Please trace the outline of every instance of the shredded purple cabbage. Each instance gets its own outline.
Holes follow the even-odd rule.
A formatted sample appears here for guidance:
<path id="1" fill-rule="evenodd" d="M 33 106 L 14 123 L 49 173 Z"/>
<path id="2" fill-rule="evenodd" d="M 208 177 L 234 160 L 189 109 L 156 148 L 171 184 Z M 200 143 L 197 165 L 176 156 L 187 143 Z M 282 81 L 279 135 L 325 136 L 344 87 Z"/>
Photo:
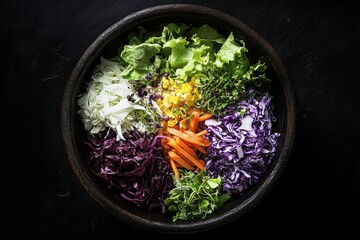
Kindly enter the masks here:
<path id="1" fill-rule="evenodd" d="M 261 94 L 253 89 L 247 92 L 245 99 L 237 104 L 226 109 L 226 114 L 222 117 L 210 119 L 205 122 L 205 126 L 209 133 L 207 136 L 212 143 L 208 149 L 208 156 L 205 158 L 207 170 L 211 177 L 216 177 L 220 175 L 224 181 L 223 186 L 224 191 L 241 193 L 251 185 L 258 182 L 261 176 L 266 172 L 267 168 L 275 154 L 275 149 L 277 145 L 277 141 L 280 135 L 279 133 L 272 133 L 272 123 L 275 119 L 272 112 L 271 98 L 269 94 Z"/>
<path id="2" fill-rule="evenodd" d="M 157 144 L 154 133 L 149 135 L 140 132 L 135 129 L 124 133 L 125 140 L 116 141 L 116 133 L 112 130 L 108 129 L 95 135 L 88 134 L 88 140 L 86 143 L 90 148 L 90 158 L 89 165 L 91 170 L 111 188 L 117 190 L 122 198 L 133 203 L 139 207 L 143 208 L 147 207 L 151 211 L 160 208 L 163 213 L 166 211 L 164 201 L 167 196 L 169 191 L 173 188 L 173 183 L 171 175 L 171 167 L 169 163 L 165 158 L 161 144 Z"/>

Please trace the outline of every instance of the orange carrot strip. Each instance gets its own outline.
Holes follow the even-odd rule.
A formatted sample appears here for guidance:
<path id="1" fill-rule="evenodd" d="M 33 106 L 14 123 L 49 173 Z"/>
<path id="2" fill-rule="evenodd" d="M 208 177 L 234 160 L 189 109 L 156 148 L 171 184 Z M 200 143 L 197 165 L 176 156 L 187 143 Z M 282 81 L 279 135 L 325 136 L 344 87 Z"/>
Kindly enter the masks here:
<path id="1" fill-rule="evenodd" d="M 176 166 L 176 165 L 173 159 L 170 159 L 170 163 L 174 172 L 175 175 L 178 180 L 180 179 L 180 177 L 178 169 Z"/>
<path id="2" fill-rule="evenodd" d="M 196 144 L 191 145 L 197 150 L 204 154 L 206 154 L 207 153 L 205 149 L 202 147 Z"/>
<path id="3" fill-rule="evenodd" d="M 205 169 L 204 166 L 203 166 L 199 163 L 197 159 L 196 159 L 188 153 L 180 146 L 177 144 L 175 140 L 171 139 L 169 139 L 168 142 L 168 144 L 179 152 L 185 157 L 190 160 L 193 164 L 203 170 Z"/>
<path id="4" fill-rule="evenodd" d="M 193 114 L 192 120 L 191 118 L 189 130 L 193 132 L 195 132 L 197 128 L 199 120 L 199 115 L 201 114 L 197 111 L 193 111 L 192 116 Z"/>
<path id="5" fill-rule="evenodd" d="M 205 161 L 200 159 L 199 162 L 201 164 L 204 166 L 205 166 Z M 200 172 L 200 169 L 198 168 L 195 170 L 198 172 Z"/>
<path id="6" fill-rule="evenodd" d="M 207 113 L 205 114 L 203 114 L 203 115 L 199 117 L 199 121 L 201 122 L 211 118 L 213 115 L 214 114 Z"/>
<path id="7" fill-rule="evenodd" d="M 180 145 L 183 149 L 195 158 L 197 159 L 197 156 L 195 152 L 188 146 L 182 141 L 180 141 L 182 140 L 178 137 L 175 138 L 176 143 Z M 194 145 L 196 145 L 195 143 Z"/>
<path id="8" fill-rule="evenodd" d="M 182 128 L 188 129 L 189 128 L 189 124 L 186 118 L 184 119 L 179 122 L 179 126 Z"/>
<path id="9" fill-rule="evenodd" d="M 161 142 L 162 147 L 163 146 L 165 150 L 169 150 L 169 145 L 167 144 L 165 139 L 162 139 Z"/>
<path id="10" fill-rule="evenodd" d="M 193 149 L 193 144 L 189 142 L 185 141 L 183 142 L 189 147 Z"/>
<path id="11" fill-rule="evenodd" d="M 186 130 L 183 132 L 193 138 L 197 139 L 199 141 L 203 141 L 204 139 L 204 137 L 203 136 L 199 136 L 195 133 L 191 131 L 187 130 Z"/>
<path id="12" fill-rule="evenodd" d="M 195 167 L 194 163 L 192 162 L 183 155 L 178 151 L 175 149 L 170 150 L 175 153 L 179 156 L 191 166 L 194 166 Z"/>
<path id="13" fill-rule="evenodd" d="M 170 151 L 169 153 L 168 151 L 168 154 L 170 158 L 171 159 L 172 159 L 182 167 L 186 168 L 188 170 L 194 170 L 194 167 L 189 164 L 188 162 L 183 159 L 178 155 L 174 152 Z"/>
<path id="14" fill-rule="evenodd" d="M 210 143 L 207 139 L 202 136 L 198 136 L 194 133 L 190 131 L 186 130 L 185 132 L 184 130 L 184 133 L 195 139 L 200 142 L 202 143 L 200 144 L 198 144 L 198 145 L 207 147 L 208 145 L 209 147 Z"/>
<path id="15" fill-rule="evenodd" d="M 169 133 L 170 133 L 188 142 L 200 145 L 200 146 L 209 146 L 210 144 L 210 143 L 207 145 L 207 142 L 204 143 L 200 141 L 197 138 L 200 136 L 196 136 L 196 134 L 192 133 L 197 137 L 195 138 L 188 135 L 189 134 L 183 133 L 173 128 L 168 127 L 167 129 Z M 184 131 L 187 132 L 187 130 Z M 193 133 L 191 131 L 189 132 Z"/>
<path id="16" fill-rule="evenodd" d="M 207 130 L 203 130 L 195 134 L 198 136 L 201 136 L 206 134 L 209 132 Z"/>
<path id="17" fill-rule="evenodd" d="M 203 164 L 201 165 L 205 166 L 205 161 L 200 159 L 201 160 L 198 160 L 200 164 Z"/>

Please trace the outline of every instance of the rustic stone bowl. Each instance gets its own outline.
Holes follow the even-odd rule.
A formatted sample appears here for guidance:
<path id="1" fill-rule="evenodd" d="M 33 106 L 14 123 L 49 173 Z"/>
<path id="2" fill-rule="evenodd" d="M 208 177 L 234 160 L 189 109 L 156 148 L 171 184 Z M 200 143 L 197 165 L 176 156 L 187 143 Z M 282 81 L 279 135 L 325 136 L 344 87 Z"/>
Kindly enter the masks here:
<path id="1" fill-rule="evenodd" d="M 175 233 L 186 233 L 203 231 L 221 226 L 240 217 L 253 208 L 264 199 L 276 183 L 284 169 L 288 160 L 294 143 L 296 124 L 296 109 L 294 88 L 284 65 L 275 50 L 256 32 L 238 19 L 213 9 L 194 5 L 181 4 L 177 5 L 165 5 L 149 8 L 132 14 L 118 21 L 101 34 L 88 48 L 78 62 L 70 76 L 66 86 L 62 104 L 61 115 L 62 132 L 66 150 L 72 168 L 85 190 L 104 208 L 124 222 L 140 228 L 158 232 Z M 276 122 L 273 129 L 282 134 L 277 148 L 277 152 L 268 170 L 267 174 L 262 177 L 260 182 L 248 190 L 244 195 L 232 198 L 217 211 L 201 220 L 172 222 L 171 216 L 154 213 L 139 209 L 121 199 L 101 184 L 87 167 L 89 153 L 83 142 L 85 138 L 85 131 L 80 118 L 77 114 L 78 107 L 76 102 L 77 96 L 85 91 L 85 84 L 90 78 L 95 65 L 99 63 L 100 56 L 111 57 L 115 56 L 119 47 L 127 41 L 128 34 L 138 26 L 143 26 L 149 29 L 170 22 L 182 22 L 194 25 L 208 24 L 214 27 L 226 35 L 231 31 L 244 37 L 250 53 L 254 56 L 264 56 L 270 65 L 268 76 L 272 81 L 271 93 L 274 97 Z"/>

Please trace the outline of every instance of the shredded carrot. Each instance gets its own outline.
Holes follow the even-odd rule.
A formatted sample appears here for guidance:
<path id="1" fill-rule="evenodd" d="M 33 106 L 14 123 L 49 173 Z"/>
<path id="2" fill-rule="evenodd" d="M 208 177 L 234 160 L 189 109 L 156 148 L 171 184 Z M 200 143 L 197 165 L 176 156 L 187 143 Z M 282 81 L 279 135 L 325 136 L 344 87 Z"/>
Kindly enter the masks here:
<path id="1" fill-rule="evenodd" d="M 210 119 L 214 114 L 204 113 L 198 109 L 193 109 L 188 112 L 192 118 L 183 116 L 183 119 L 180 120 L 178 124 L 172 127 L 167 126 L 167 123 L 163 124 L 163 133 L 169 137 L 160 141 L 165 150 L 169 158 L 175 176 L 178 180 L 180 177 L 178 168 L 182 168 L 198 172 L 205 169 L 205 164 L 204 160 L 199 159 L 197 155 L 198 152 L 204 154 L 208 153 L 205 148 L 211 144 L 209 140 L 204 136 L 209 132 L 206 130 L 201 130 L 200 122 Z"/>
<path id="2" fill-rule="evenodd" d="M 161 138 L 161 144 L 164 148 L 165 150 L 169 150 L 170 147 L 169 146 L 167 143 L 167 141 L 164 137 L 162 140 Z"/>
<path id="3" fill-rule="evenodd" d="M 199 160 L 200 163 L 204 166 L 205 166 L 205 162 L 203 160 Z M 198 174 L 201 170 L 201 169 L 197 167 L 195 170 Z"/>
<path id="4" fill-rule="evenodd" d="M 202 144 L 198 144 L 198 145 L 207 147 L 208 145 L 209 147 L 210 143 L 207 139 L 202 136 L 198 136 L 198 135 L 190 131 L 186 130 L 185 129 L 184 133 L 200 142 Z"/>
<path id="5" fill-rule="evenodd" d="M 186 118 L 182 119 L 179 123 L 179 126 L 182 128 L 188 129 L 189 128 L 189 124 L 187 119 Z"/>
<path id="6" fill-rule="evenodd" d="M 178 169 L 173 159 L 170 159 L 170 163 L 174 172 L 175 175 L 178 180 L 180 179 L 180 177 Z"/>
<path id="7" fill-rule="evenodd" d="M 198 160 L 200 164 L 203 164 L 201 165 L 205 166 L 205 161 L 200 159 L 201 160 Z"/>
<path id="8" fill-rule="evenodd" d="M 182 154 L 180 154 L 182 153 L 178 151 L 175 149 L 170 150 L 175 153 L 179 156 L 191 166 L 194 166 L 195 168 L 196 165 L 188 159 Z"/>
<path id="9" fill-rule="evenodd" d="M 200 113 L 199 112 L 195 110 L 192 114 L 193 116 L 190 122 L 190 126 L 189 129 L 190 131 L 195 132 L 198 126 L 199 118 Z"/>
<path id="10" fill-rule="evenodd" d="M 203 115 L 199 117 L 199 121 L 201 122 L 211 118 L 213 115 L 214 114 L 207 113 L 203 114 Z"/>
<path id="11" fill-rule="evenodd" d="M 182 141 L 181 140 L 179 137 L 176 137 L 174 138 L 177 144 L 181 146 L 184 150 L 197 159 L 197 156 L 195 152 L 187 145 Z M 192 144 L 195 145 L 197 144 Z"/>
<path id="12" fill-rule="evenodd" d="M 201 131 L 195 134 L 198 136 L 206 135 L 208 132 L 207 130 L 203 130 Z"/>
<path id="13" fill-rule="evenodd" d="M 205 166 L 205 162 L 203 160 L 199 160 L 200 163 L 204 166 Z M 201 169 L 197 167 L 195 170 L 198 174 L 199 173 Z"/>
<path id="14" fill-rule="evenodd" d="M 204 154 L 206 154 L 207 153 L 205 149 L 202 147 L 196 144 L 191 145 L 197 150 Z"/>
<path id="15" fill-rule="evenodd" d="M 203 141 L 205 138 L 203 136 L 199 136 L 195 133 L 191 131 L 187 130 L 185 130 L 184 133 L 195 139 L 197 139 L 199 141 Z"/>
<path id="16" fill-rule="evenodd" d="M 193 144 L 189 142 L 185 141 L 183 142 L 189 147 L 193 149 Z M 195 145 L 196 145 L 196 144 L 195 143 Z"/>
<path id="17" fill-rule="evenodd" d="M 172 159 L 182 167 L 187 169 L 188 170 L 194 170 L 194 167 L 189 164 L 188 162 L 183 159 L 178 155 L 175 152 L 171 151 L 169 152 L 168 152 L 170 159 Z"/>
<path id="18" fill-rule="evenodd" d="M 203 170 L 205 169 L 204 166 L 201 165 L 198 160 L 185 151 L 181 146 L 177 144 L 175 140 L 171 139 L 168 139 L 168 144 L 179 152 L 185 157 L 190 160 L 193 164 Z"/>
<path id="19" fill-rule="evenodd" d="M 200 141 L 197 138 L 200 136 L 196 136 L 196 134 L 191 132 L 191 131 L 186 130 L 184 131 L 185 133 L 183 133 L 180 131 L 173 128 L 168 127 L 167 129 L 169 133 L 179 137 L 180 138 L 188 142 L 200 145 L 201 146 L 208 146 L 210 145 L 210 141 L 209 144 L 205 141 L 204 143 Z M 190 136 L 186 133 L 188 132 L 190 132 L 195 135 L 196 137 Z"/>

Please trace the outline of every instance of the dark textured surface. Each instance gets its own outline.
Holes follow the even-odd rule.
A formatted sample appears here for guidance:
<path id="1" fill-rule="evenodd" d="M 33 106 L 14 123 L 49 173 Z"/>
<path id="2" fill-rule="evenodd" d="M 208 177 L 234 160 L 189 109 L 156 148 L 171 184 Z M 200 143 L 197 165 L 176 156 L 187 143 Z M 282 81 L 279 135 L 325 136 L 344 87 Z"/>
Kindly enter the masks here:
<path id="1" fill-rule="evenodd" d="M 360 5 L 355 1 L 319 4 L 308 1 L 93 1 L 4 1 L 0 3 L 0 16 L 2 37 L 1 51 L 3 58 L 1 84 L 1 97 L 5 110 L 2 115 L 5 131 L 2 135 L 4 142 L 1 160 L 1 179 L 2 215 L 6 221 L 2 227 L 4 235 L 34 237 L 38 239 L 66 239 L 70 238 L 91 239 L 127 239 L 138 238 L 145 233 L 150 237 L 179 239 L 184 237 L 144 232 L 122 223 L 97 204 L 81 187 L 74 175 L 66 157 L 60 131 L 60 105 L 68 76 L 81 55 L 95 38 L 109 26 L 128 14 L 146 7 L 168 3 L 187 3 L 200 4 L 220 10 L 240 19 L 256 30 L 276 49 L 286 65 L 294 81 L 299 111 L 298 132 L 293 153 L 287 171 L 273 192 L 255 209 L 242 218 L 216 230 L 192 235 L 191 237 L 203 238 L 211 236 L 216 232 L 236 235 L 240 238 L 263 237 L 286 239 L 295 236 L 310 238 L 317 237 L 324 239 L 360 239 L 360 158 L 357 150 L 360 139 L 359 116 L 360 102 L 358 97 L 359 83 Z M 284 229 L 291 233 L 286 235 Z"/>

